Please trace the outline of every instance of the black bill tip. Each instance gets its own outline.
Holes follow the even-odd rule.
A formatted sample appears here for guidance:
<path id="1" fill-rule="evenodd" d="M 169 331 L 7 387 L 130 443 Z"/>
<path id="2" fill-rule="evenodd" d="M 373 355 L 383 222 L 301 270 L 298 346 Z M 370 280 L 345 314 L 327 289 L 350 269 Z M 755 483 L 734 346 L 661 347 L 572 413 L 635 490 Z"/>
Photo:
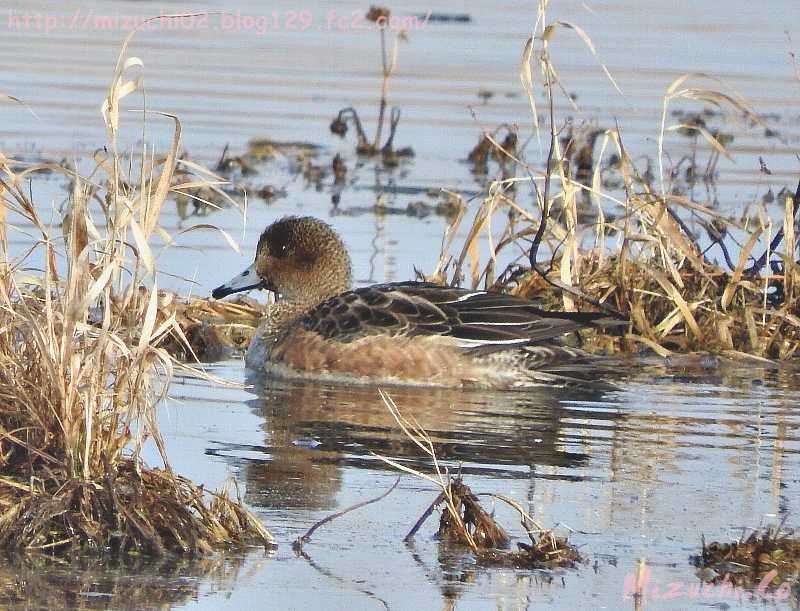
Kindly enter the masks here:
<path id="1" fill-rule="evenodd" d="M 232 287 L 226 284 L 225 284 L 213 289 L 211 296 L 215 299 L 221 299 L 232 294 L 249 290 L 266 288 L 264 282 L 259 282 L 251 285 L 238 287 Z"/>

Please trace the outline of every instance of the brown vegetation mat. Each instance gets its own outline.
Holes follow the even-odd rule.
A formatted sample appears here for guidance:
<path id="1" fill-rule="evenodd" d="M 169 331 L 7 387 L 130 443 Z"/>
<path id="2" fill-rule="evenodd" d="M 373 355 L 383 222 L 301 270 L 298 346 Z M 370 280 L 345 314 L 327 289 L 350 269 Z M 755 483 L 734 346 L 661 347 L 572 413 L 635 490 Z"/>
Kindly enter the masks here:
<path id="1" fill-rule="evenodd" d="M 692 561 L 696 566 L 713 569 L 716 575 L 710 578 L 710 582 L 717 583 L 728 580 L 735 585 L 749 587 L 760 583 L 770 573 L 774 571 L 772 582 L 776 585 L 788 580 L 795 580 L 800 586 L 800 540 L 795 533 L 784 531 L 779 527 L 770 527 L 754 531 L 747 537 L 742 536 L 739 540 L 728 543 L 713 542 L 706 544 L 704 539 L 701 555 L 692 556 Z"/>
<path id="2" fill-rule="evenodd" d="M 455 542 L 470 547 L 479 564 L 495 566 L 510 566 L 518 568 L 548 568 L 573 566 L 583 560 L 576 548 L 569 543 L 567 539 L 555 536 L 552 531 L 538 529 L 517 503 L 500 496 L 494 497 L 508 502 L 520 512 L 522 524 L 530 540 L 530 544 L 517 542 L 518 551 L 499 549 L 508 547 L 510 540 L 508 534 L 480 504 L 478 498 L 459 477 L 449 482 L 448 488 L 438 500 L 441 504 L 447 498 L 446 508 L 441 515 L 437 535 L 441 540 Z"/>
<path id="3" fill-rule="evenodd" d="M 257 519 L 224 493 L 209 495 L 199 486 L 167 470 L 142 468 L 135 460 L 122 458 L 104 478 L 87 481 L 70 475 L 57 467 L 40 472 L 26 483 L 5 476 L 0 483 L 0 506 L 4 507 L 0 520 L 0 547 L 11 552 L 35 552 L 60 553 L 68 549 L 79 548 L 83 551 L 135 552 L 162 555 L 168 552 L 185 553 L 194 556 L 208 553 L 223 545 L 242 545 L 261 539 L 264 544 L 272 544 L 272 539 Z M 38 471 L 32 464 L 31 472 Z"/>
<path id="4" fill-rule="evenodd" d="M 173 315 L 183 334 L 173 332 L 163 339 L 161 346 L 171 355 L 182 361 L 191 361 L 196 360 L 207 362 L 220 360 L 233 351 L 242 351 L 246 349 L 265 312 L 265 307 L 247 297 L 239 297 L 229 301 L 221 301 L 197 298 L 189 300 L 182 299 L 175 294 L 161 292 L 159 296 L 158 321 L 164 321 Z"/>

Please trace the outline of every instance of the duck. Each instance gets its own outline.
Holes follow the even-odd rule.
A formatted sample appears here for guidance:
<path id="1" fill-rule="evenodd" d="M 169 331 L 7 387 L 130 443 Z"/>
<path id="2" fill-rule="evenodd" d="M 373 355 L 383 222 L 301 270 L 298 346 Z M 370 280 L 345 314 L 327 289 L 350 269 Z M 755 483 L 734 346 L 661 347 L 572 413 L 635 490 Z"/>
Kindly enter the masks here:
<path id="1" fill-rule="evenodd" d="M 570 385 L 575 379 L 557 372 L 561 366 L 600 358 L 564 343 L 563 337 L 582 328 L 620 323 L 601 312 L 574 312 L 546 310 L 533 300 L 504 293 L 455 287 L 423 281 L 393 282 L 353 288 L 352 262 L 342 239 L 330 225 L 312 216 L 287 216 L 272 223 L 261 233 L 252 265 L 211 292 L 215 300 L 240 292 L 264 288 L 277 296 L 256 331 L 245 356 L 246 367 L 284 378 L 309 379 L 348 383 L 510 389 L 549 385 Z"/>

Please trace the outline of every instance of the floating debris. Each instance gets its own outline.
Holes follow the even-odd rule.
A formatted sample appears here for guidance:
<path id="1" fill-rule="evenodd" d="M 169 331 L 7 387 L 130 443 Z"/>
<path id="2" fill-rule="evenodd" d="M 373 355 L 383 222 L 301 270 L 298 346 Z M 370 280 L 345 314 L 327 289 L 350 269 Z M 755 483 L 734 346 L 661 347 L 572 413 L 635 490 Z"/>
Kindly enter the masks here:
<path id="1" fill-rule="evenodd" d="M 464 13 L 443 13 L 431 12 L 426 14 L 418 14 L 417 17 L 422 20 L 432 23 L 456 23 L 460 24 L 467 23 L 471 23 L 472 19 L 471 15 Z"/>
<path id="2" fill-rule="evenodd" d="M 480 504 L 478 498 L 464 482 L 461 477 L 452 478 L 442 470 L 430 435 L 413 419 L 405 418 L 388 394 L 380 390 L 381 398 L 404 434 L 432 460 L 436 474 L 429 475 L 416 470 L 405 464 L 384 456 L 374 455 L 379 459 L 403 472 L 409 473 L 438 486 L 442 491 L 423 513 L 403 540 L 409 542 L 438 507 L 442 507 L 437 536 L 441 541 L 466 546 L 479 564 L 489 566 L 510 566 L 522 568 L 540 568 L 571 567 L 583 560 L 577 549 L 564 538 L 557 537 L 550 531 L 541 528 L 515 500 L 498 494 L 485 495 L 506 503 L 519 513 L 522 525 L 531 543 L 517 543 L 518 551 L 507 550 L 510 542 L 510 536 Z"/>
<path id="3" fill-rule="evenodd" d="M 475 174 L 484 174 L 488 173 L 488 162 L 493 145 L 490 139 L 487 135 L 482 135 L 477 143 L 467 156 L 467 160 L 472 166 L 472 172 Z"/>
<path id="4" fill-rule="evenodd" d="M 255 195 L 269 203 L 275 200 L 287 197 L 287 193 L 286 189 L 273 186 L 274 185 L 264 185 L 254 191 Z"/>
<path id="5" fill-rule="evenodd" d="M 782 529 L 779 525 L 756 530 L 738 540 L 729 543 L 713 542 L 707 544 L 703 538 L 701 554 L 691 557 L 692 564 L 700 568 L 711 569 L 714 573 L 703 573 L 704 580 L 716 584 L 727 580 L 735 585 L 750 587 L 762 584 L 768 576 L 766 585 L 779 586 L 784 583 L 793 581 L 800 585 L 800 539 L 795 532 Z"/>

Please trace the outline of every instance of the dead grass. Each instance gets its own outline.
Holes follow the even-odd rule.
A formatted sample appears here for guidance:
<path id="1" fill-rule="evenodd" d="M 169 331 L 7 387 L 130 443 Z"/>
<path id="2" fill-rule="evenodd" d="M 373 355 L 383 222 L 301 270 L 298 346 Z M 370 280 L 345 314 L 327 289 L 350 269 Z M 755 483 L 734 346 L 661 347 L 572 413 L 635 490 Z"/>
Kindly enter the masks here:
<path id="1" fill-rule="evenodd" d="M 0 156 L 0 409 L 0 548 L 16 552 L 65 553 L 73 549 L 124 552 L 203 554 L 222 546 L 255 542 L 266 545 L 273 542 L 271 535 L 240 503 L 225 492 L 211 493 L 172 472 L 155 417 L 156 404 L 166 396 L 176 363 L 161 344 L 169 335 L 184 336 L 175 312 L 159 314 L 159 295 L 155 259 L 149 244 L 152 234 L 171 239 L 157 224 L 166 197 L 186 184 L 174 184 L 181 125 L 175 116 L 150 112 L 143 116 L 168 119 L 173 127 L 173 143 L 166 155 L 156 155 L 147 145 L 127 158 L 118 152 L 117 140 L 120 128 L 120 101 L 138 88 L 141 77 L 129 75 L 142 67 L 140 59 L 124 56 L 130 36 L 125 42 L 102 110 L 108 133 L 107 153 L 97 153 L 95 169 L 85 177 L 65 166 L 26 165 Z M 43 169 L 67 174 L 73 185 L 59 237 L 42 220 L 43 210 L 31 200 L 25 183 Z M 10 259 L 7 235 L 12 218 L 20 219 L 37 232 L 32 250 L 18 260 Z M 150 468 L 139 459 L 142 445 L 152 439 L 163 461 L 163 468 Z M 183 165 L 210 188 L 218 188 L 209 174 L 189 162 Z"/>
<path id="2" fill-rule="evenodd" d="M 800 188 L 776 202 L 772 220 L 766 210 L 744 219 L 729 218 L 671 187 L 677 168 L 687 164 L 686 175 L 713 180 L 718 157 L 730 155 L 725 145 L 731 138 L 697 120 L 690 124 L 681 113 L 680 123 L 668 126 L 671 106 L 678 102 L 703 105 L 715 116 L 742 117 L 755 126 L 764 123 L 738 93 L 713 88 L 725 85 L 705 74 L 686 74 L 674 80 L 665 93 L 655 161 L 634 162 L 626 151 L 619 129 L 586 128 L 581 136 L 570 122 L 555 116 L 555 97 L 574 105 L 549 56 L 557 31 L 574 31 L 583 41 L 614 88 L 619 89 L 587 34 L 573 23 L 546 23 L 546 2 L 541 1 L 534 33 L 523 50 L 520 78 L 530 101 L 533 127 L 538 135 L 542 111 L 536 104 L 543 89 L 548 103 L 546 157 L 537 165 L 525 160 L 525 147 L 511 148 L 487 131 L 469 158 L 484 168 L 488 158 L 503 159 L 501 178 L 488 182 L 487 194 L 475 214 L 462 250 L 453 256 L 446 249 L 430 279 L 521 294 L 541 301 L 545 307 L 570 310 L 602 309 L 631 321 L 627 333 L 609 328 L 589 340 L 607 352 L 634 352 L 646 348 L 666 357 L 673 352 L 709 351 L 733 357 L 749 356 L 787 361 L 796 356 L 800 343 L 800 321 L 795 223 L 800 203 Z M 693 134 L 711 149 L 705 172 L 699 159 L 682 159 L 674 169 L 664 167 L 666 135 L 674 132 Z M 495 224 L 502 213 L 505 220 L 499 239 Z M 447 232 L 451 236 L 462 219 L 456 217 Z M 500 255 L 513 262 L 498 270 Z M 533 193 L 533 204 L 522 199 L 522 192 Z"/>
<path id="3" fill-rule="evenodd" d="M 743 534 L 740 539 L 729 543 L 713 542 L 706 544 L 704 539 L 701 554 L 692 558 L 693 563 L 698 567 L 714 569 L 715 574 L 708 579 L 715 584 L 728 580 L 735 585 L 749 587 L 758 584 L 769 574 L 773 572 L 773 583 L 777 584 L 800 577 L 800 539 L 792 532 L 777 526 L 755 530 L 747 536 Z"/>
<path id="4" fill-rule="evenodd" d="M 489 566 L 511 566 L 521 568 L 548 568 L 573 566 L 583 560 L 577 549 L 564 538 L 555 536 L 553 532 L 542 527 L 515 500 L 500 494 L 486 494 L 494 499 L 507 504 L 519 514 L 521 525 L 531 543 L 517 543 L 518 551 L 506 550 L 511 540 L 505 529 L 497 523 L 494 517 L 481 506 L 478 495 L 474 494 L 460 476 L 453 478 L 438 462 L 432 439 L 413 417 L 409 418 L 403 415 L 389 395 L 380 390 L 382 400 L 405 435 L 431 459 L 434 471 L 431 476 L 388 457 L 376 455 L 379 459 L 400 470 L 435 484 L 441 491 L 403 540 L 409 542 L 437 508 L 442 507 L 437 537 L 445 543 L 453 543 L 467 547 L 480 565 Z"/>
<path id="5" fill-rule="evenodd" d="M 158 323 L 173 317 L 182 331 L 180 333 L 173 331 L 161 340 L 160 345 L 172 356 L 181 361 L 194 362 L 194 361 L 211 362 L 219 360 L 233 352 L 242 352 L 246 349 L 265 312 L 265 307 L 251 299 L 241 296 L 229 301 L 220 301 L 208 299 L 184 299 L 173 293 L 162 292 L 159 296 Z"/>

